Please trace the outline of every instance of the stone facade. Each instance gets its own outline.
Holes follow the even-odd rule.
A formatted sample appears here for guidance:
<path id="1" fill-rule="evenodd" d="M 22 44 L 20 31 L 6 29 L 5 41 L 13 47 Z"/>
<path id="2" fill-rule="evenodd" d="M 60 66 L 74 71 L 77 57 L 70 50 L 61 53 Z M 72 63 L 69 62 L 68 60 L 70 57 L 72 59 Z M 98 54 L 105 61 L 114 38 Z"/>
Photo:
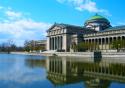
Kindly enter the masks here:
<path id="1" fill-rule="evenodd" d="M 84 41 L 87 42 L 91 43 L 95 42 L 99 45 L 99 49 L 102 50 L 110 50 L 111 48 L 111 43 L 116 40 L 125 40 L 125 26 L 117 26 L 119 27 L 114 27 L 107 29 L 104 31 L 96 33 L 90 34 L 88 34 L 84 35 Z M 97 47 L 96 50 L 98 50 Z"/>
<path id="2" fill-rule="evenodd" d="M 69 52 L 71 49 L 72 42 L 73 43 L 77 44 L 83 41 L 83 35 L 86 34 L 94 33 L 96 32 L 95 30 L 87 29 L 83 27 L 71 25 L 65 24 L 59 24 L 55 23 L 51 28 L 47 30 L 47 35 L 48 33 L 47 38 L 47 50 L 50 51 L 62 51 Z"/>
<path id="3" fill-rule="evenodd" d="M 105 18 L 97 14 L 96 15 L 92 17 L 88 20 L 85 23 L 83 27 L 79 26 L 72 25 L 66 24 L 59 24 L 55 23 L 52 27 L 47 30 L 47 50 L 50 51 L 59 51 L 59 52 L 63 51 L 68 52 L 72 52 L 72 44 L 76 44 L 77 45 L 82 42 L 87 42 L 91 44 L 94 43 L 96 43 L 95 48 L 92 50 L 110 50 L 112 46 L 111 45 L 112 42 L 116 40 L 125 40 L 125 26 L 121 26 L 113 27 L 111 26 L 109 21 Z M 89 50 L 91 51 L 91 47 Z"/>

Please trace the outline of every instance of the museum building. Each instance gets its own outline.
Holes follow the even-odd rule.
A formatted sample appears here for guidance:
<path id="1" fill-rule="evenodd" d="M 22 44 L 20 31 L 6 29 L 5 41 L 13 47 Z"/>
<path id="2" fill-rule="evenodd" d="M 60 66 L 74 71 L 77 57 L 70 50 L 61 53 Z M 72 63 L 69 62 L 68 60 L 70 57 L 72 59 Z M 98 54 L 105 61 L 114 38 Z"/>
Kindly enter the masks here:
<path id="1" fill-rule="evenodd" d="M 73 44 L 77 44 L 76 45 L 82 42 L 87 42 L 91 44 L 95 44 L 95 48 L 94 49 L 90 47 L 89 50 L 111 50 L 111 42 L 115 41 L 116 40 L 125 40 L 125 26 L 118 26 L 112 27 L 109 21 L 109 20 L 104 17 L 100 15 L 96 14 L 86 21 L 85 20 L 84 26 L 78 26 L 66 24 L 61 23 L 61 24 L 56 23 L 47 30 L 47 50 L 50 51 L 62 51 L 69 52 L 73 51 L 72 46 Z"/>

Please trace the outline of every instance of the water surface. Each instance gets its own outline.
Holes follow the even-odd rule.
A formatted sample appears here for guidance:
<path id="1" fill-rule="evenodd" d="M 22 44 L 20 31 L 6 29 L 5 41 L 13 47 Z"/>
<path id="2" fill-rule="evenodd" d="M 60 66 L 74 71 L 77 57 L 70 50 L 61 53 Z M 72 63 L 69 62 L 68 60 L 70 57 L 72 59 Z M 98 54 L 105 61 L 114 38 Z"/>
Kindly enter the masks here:
<path id="1" fill-rule="evenodd" d="M 0 54 L 0 88 L 56 88 L 82 88 L 125 88 L 125 62 L 124 58 L 116 58 L 114 61 L 114 58 L 97 59 L 89 58 L 68 57 L 52 57 L 34 56 L 24 55 L 4 54 Z"/>

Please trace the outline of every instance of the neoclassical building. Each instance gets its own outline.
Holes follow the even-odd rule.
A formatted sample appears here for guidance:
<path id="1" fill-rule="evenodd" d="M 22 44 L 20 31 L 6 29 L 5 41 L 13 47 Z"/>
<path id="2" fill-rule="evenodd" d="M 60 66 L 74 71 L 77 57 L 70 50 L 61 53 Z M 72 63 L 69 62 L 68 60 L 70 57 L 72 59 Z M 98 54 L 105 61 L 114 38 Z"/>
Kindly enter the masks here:
<path id="1" fill-rule="evenodd" d="M 118 26 L 112 27 L 109 21 L 109 20 L 104 17 L 100 15 L 96 14 L 86 21 L 85 20 L 84 26 L 78 26 L 66 24 L 60 24 L 56 23 L 51 27 L 47 30 L 47 50 L 50 51 L 62 51 L 69 52 L 73 51 L 72 48 L 72 44 L 78 45 L 80 42 L 89 42 L 91 44 L 96 44 L 94 50 L 110 50 L 111 48 L 111 42 L 119 39 L 124 40 L 125 38 L 125 26 Z M 90 49 L 88 50 L 91 50 L 91 46 Z"/>

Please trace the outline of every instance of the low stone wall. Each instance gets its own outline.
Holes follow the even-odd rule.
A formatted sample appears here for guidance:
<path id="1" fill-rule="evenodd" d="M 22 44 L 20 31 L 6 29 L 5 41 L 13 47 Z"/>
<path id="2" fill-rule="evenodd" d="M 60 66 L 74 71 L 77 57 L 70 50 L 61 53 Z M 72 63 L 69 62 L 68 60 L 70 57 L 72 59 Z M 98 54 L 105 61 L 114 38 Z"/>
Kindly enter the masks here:
<path id="1" fill-rule="evenodd" d="M 11 52 L 11 54 L 15 54 L 24 55 L 37 55 L 37 56 L 41 55 L 42 57 L 42 54 L 40 53 L 35 53 L 23 52 Z"/>
<path id="2" fill-rule="evenodd" d="M 105 53 L 107 52 L 102 52 L 102 57 L 125 57 L 125 52 L 111 52 Z"/>
<path id="3" fill-rule="evenodd" d="M 94 53 L 93 55 L 93 52 L 56 52 L 55 54 L 59 56 L 78 56 L 89 57 L 93 57 Z"/>
<path id="4" fill-rule="evenodd" d="M 57 56 L 55 55 L 60 56 L 68 56 L 72 57 L 70 56 L 77 57 L 93 57 L 91 58 L 95 57 L 95 53 L 93 52 L 53 52 L 49 53 L 51 52 L 47 53 L 48 52 L 44 53 L 45 52 L 39 53 L 35 53 L 21 52 L 11 52 L 11 54 L 16 54 L 29 55 L 34 55 L 47 56 L 55 56 L 53 55 Z M 107 57 L 117 57 L 115 58 L 119 57 L 117 58 L 121 57 L 125 57 L 125 52 L 101 52 L 101 55 L 98 55 L 97 53 L 96 57 L 100 56 L 99 57 L 99 58 L 102 57 L 102 58 Z"/>
<path id="5" fill-rule="evenodd" d="M 84 57 L 95 57 L 95 56 L 94 52 L 55 52 L 51 53 L 48 53 L 49 56 L 53 55 L 62 56 L 74 56 L 79 57 L 77 56 Z M 98 53 L 96 57 L 99 57 L 97 56 L 104 58 L 102 57 L 125 57 L 125 52 L 101 52 L 101 56 L 100 54 L 98 55 Z M 44 52 L 43 55 L 45 55 Z"/>

